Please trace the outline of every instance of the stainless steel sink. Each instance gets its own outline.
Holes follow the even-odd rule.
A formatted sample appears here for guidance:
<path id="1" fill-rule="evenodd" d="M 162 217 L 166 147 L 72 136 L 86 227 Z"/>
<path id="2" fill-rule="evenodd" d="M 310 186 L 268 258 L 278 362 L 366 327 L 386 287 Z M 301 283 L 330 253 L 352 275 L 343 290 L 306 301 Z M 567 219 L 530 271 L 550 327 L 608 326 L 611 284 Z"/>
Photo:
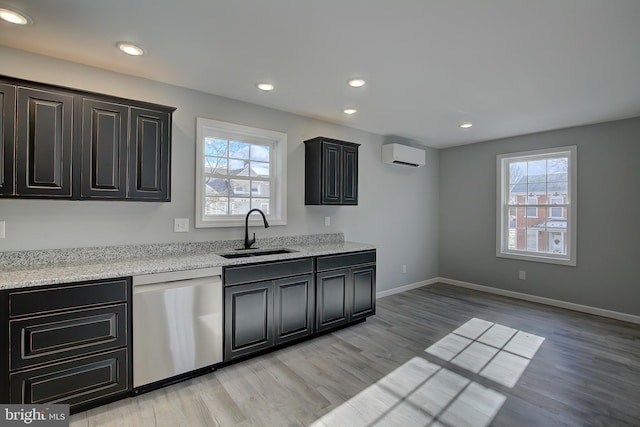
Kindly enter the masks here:
<path id="1" fill-rule="evenodd" d="M 220 256 L 229 259 L 260 256 L 282 254 L 296 252 L 296 251 L 290 249 L 282 248 L 277 249 L 241 249 L 235 250 L 238 252 L 218 254 Z"/>

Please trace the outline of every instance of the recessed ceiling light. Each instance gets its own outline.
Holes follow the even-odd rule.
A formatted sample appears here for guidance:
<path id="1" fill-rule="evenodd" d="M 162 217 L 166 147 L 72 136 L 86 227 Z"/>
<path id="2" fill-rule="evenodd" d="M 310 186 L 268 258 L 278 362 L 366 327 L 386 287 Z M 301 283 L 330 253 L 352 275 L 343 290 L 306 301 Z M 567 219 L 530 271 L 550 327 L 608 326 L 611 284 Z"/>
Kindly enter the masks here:
<path id="1" fill-rule="evenodd" d="M 364 86 L 366 82 L 362 79 L 352 79 L 348 81 L 348 85 L 352 87 L 357 88 Z"/>
<path id="2" fill-rule="evenodd" d="M 134 56 L 140 56 L 144 54 L 144 50 L 138 46 L 135 45 L 130 43 L 124 42 L 119 42 L 118 44 L 117 42 L 117 47 L 123 52 L 129 55 Z"/>
<path id="3" fill-rule="evenodd" d="M 465 129 L 472 127 L 474 125 L 470 122 L 464 122 L 460 124 L 459 127 Z"/>
<path id="4" fill-rule="evenodd" d="M 257 86 L 260 90 L 265 91 L 273 91 L 275 87 L 274 86 L 274 85 L 270 83 L 266 83 L 262 82 L 264 83 L 258 83 Z"/>
<path id="5" fill-rule="evenodd" d="M 1 19 L 7 22 L 19 25 L 29 25 L 34 22 L 25 14 L 17 11 L 4 8 L 0 8 L 0 19 Z"/>
<path id="6" fill-rule="evenodd" d="M 351 108 L 347 108 L 349 109 L 344 109 L 343 111 L 345 114 L 352 115 L 356 113 L 357 111 L 358 110 Z"/>

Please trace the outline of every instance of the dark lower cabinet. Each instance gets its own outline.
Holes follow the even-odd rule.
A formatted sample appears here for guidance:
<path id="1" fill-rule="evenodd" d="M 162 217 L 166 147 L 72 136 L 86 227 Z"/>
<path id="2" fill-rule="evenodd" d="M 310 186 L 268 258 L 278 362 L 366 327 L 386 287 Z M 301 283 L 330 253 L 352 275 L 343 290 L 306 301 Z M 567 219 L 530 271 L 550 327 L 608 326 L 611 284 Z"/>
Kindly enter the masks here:
<path id="1" fill-rule="evenodd" d="M 72 412 L 99 399 L 103 400 L 111 396 L 126 393 L 129 389 L 129 384 L 126 380 L 129 367 L 129 360 L 126 348 L 90 356 L 78 358 L 62 363 L 46 365 L 32 370 L 20 371 L 10 375 L 10 402 L 18 404 L 36 404 L 63 403 L 71 405 Z"/>
<path id="2" fill-rule="evenodd" d="M 75 412 L 99 405 L 114 398 L 127 396 L 131 388 L 130 278 L 2 291 L 1 296 L 4 330 L 0 337 L 8 349 L 5 369 L 2 373 L 1 402 L 6 403 L 28 404 L 65 403 L 71 405 L 71 411 Z"/>
<path id="3" fill-rule="evenodd" d="M 313 258 L 305 258 L 288 261 L 225 268 L 225 298 L 225 361 L 236 359 L 260 351 L 265 350 L 273 346 L 304 337 L 313 334 L 313 303 L 314 297 Z"/>
<path id="4" fill-rule="evenodd" d="M 316 277 L 317 286 L 316 303 L 317 317 L 316 329 L 319 331 L 330 329 L 347 324 L 348 318 L 347 301 L 348 297 L 347 293 L 348 277 L 349 273 L 347 269 L 322 273 L 318 273 Z"/>
<path id="5" fill-rule="evenodd" d="M 271 281 L 261 282 L 234 286 L 225 288 L 225 359 L 231 359 L 240 357 L 244 355 L 265 349 L 273 345 L 273 291 Z"/>
<path id="6" fill-rule="evenodd" d="M 375 314 L 376 290 L 375 270 L 376 254 L 375 250 L 363 252 L 317 257 L 316 292 L 316 331 L 325 331 L 358 321 Z"/>
<path id="7" fill-rule="evenodd" d="M 275 344 L 279 344 L 313 334 L 314 309 L 314 282 L 312 274 L 290 278 L 281 279 L 273 281 L 274 289 L 274 311 L 275 331 L 274 338 Z"/>

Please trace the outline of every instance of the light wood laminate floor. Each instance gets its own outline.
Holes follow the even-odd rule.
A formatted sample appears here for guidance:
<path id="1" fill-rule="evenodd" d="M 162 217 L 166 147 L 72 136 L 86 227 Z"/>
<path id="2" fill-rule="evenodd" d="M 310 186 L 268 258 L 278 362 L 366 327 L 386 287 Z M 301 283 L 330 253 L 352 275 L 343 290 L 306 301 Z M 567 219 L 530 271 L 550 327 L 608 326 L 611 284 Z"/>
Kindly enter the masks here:
<path id="1" fill-rule="evenodd" d="M 378 299 L 377 315 L 358 325 L 223 368 L 213 373 L 162 389 L 74 415 L 71 419 L 71 426 L 311 426 L 315 427 L 398 426 L 640 426 L 640 326 L 599 317 L 440 284 Z"/>

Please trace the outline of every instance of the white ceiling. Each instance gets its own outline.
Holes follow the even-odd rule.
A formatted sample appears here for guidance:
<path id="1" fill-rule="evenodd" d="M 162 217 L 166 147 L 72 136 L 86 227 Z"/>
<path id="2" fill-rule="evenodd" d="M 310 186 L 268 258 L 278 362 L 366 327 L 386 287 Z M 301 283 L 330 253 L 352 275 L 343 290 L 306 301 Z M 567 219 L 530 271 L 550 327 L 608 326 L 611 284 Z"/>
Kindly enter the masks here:
<path id="1" fill-rule="evenodd" d="M 29 15 L 35 24 L 24 28 L 0 21 L 0 44 L 270 107 L 386 135 L 396 135 L 433 147 L 444 147 L 545 130 L 640 116 L 640 0 L 226 0 L 0 0 L 0 7 L 14 7 Z M 131 41 L 145 48 L 147 55 L 135 58 L 124 55 L 114 47 L 117 41 Z M 365 78 L 366 86 L 357 90 L 347 86 L 346 80 L 355 77 Z M 254 85 L 261 80 L 276 84 L 272 93 L 260 92 Z M 457 126 L 464 121 L 473 121 L 473 127 L 464 131 Z M 341 111 L 350 106 L 359 112 L 349 117 Z"/>

